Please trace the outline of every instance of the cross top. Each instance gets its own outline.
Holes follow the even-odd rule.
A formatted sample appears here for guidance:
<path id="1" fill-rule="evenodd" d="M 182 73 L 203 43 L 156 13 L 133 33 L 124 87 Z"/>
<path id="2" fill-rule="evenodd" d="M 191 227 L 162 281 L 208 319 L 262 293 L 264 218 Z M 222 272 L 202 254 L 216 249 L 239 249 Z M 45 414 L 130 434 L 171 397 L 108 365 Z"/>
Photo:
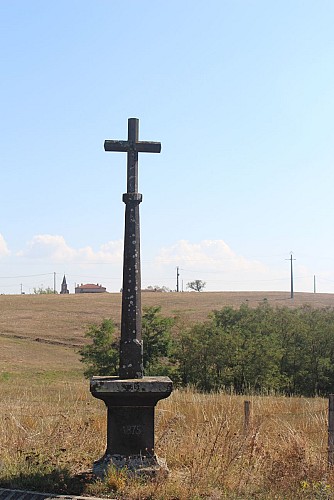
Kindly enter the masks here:
<path id="1" fill-rule="evenodd" d="M 161 149 L 161 143 L 157 142 L 142 141 L 138 141 L 139 131 L 139 120 L 136 118 L 128 118 L 128 140 L 105 140 L 104 147 L 105 151 L 114 152 L 127 152 L 127 193 L 138 193 L 138 152 L 156 153 L 160 153 Z"/>

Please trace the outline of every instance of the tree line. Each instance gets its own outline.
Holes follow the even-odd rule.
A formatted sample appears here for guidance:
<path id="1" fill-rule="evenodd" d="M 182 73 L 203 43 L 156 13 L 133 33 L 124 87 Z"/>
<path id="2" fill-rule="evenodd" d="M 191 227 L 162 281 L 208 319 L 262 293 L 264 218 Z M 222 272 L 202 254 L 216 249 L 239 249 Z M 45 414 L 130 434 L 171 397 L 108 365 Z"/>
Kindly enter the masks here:
<path id="1" fill-rule="evenodd" d="M 160 307 L 151 307 L 144 309 L 142 332 L 144 344 L 144 367 L 146 375 L 169 375 L 177 385 L 186 386 L 191 385 L 203 391 L 216 391 L 229 388 L 238 393 L 272 391 L 303 396 L 324 395 L 334 392 L 334 308 L 317 309 L 307 306 L 292 309 L 285 307 L 272 307 L 266 301 L 253 308 L 245 304 L 236 309 L 229 307 L 213 311 L 207 321 L 190 325 L 178 318 L 167 317 L 161 314 Z M 92 341 L 80 350 L 81 359 L 86 366 L 85 376 L 118 374 L 118 343 L 115 337 L 115 328 L 112 320 L 104 320 L 101 325 L 92 325 L 86 334 Z"/>

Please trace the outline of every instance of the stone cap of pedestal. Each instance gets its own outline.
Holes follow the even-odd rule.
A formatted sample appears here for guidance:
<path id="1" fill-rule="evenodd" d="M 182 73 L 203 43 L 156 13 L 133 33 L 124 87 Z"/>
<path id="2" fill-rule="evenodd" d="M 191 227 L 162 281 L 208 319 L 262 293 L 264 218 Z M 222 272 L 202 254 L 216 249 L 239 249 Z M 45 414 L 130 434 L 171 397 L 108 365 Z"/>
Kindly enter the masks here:
<path id="1" fill-rule="evenodd" d="M 161 399 L 167 398 L 171 393 L 173 389 L 173 383 L 169 377 L 145 377 L 138 379 L 122 379 L 118 377 L 102 376 L 94 376 L 90 382 L 90 390 L 93 396 L 104 401 L 111 406 L 153 406 Z"/>

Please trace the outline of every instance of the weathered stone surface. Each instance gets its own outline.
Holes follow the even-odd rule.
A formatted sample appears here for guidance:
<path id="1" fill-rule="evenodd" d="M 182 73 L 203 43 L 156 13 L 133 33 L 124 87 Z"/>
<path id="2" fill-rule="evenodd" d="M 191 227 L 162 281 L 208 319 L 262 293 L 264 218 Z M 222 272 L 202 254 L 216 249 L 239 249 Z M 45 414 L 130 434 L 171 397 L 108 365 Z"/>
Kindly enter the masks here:
<path id="1" fill-rule="evenodd" d="M 132 394 L 130 395 L 145 393 L 161 395 L 161 399 L 168 396 L 172 391 L 172 382 L 169 377 L 164 377 L 156 376 L 144 377 L 140 379 L 124 379 L 112 376 L 97 376 L 92 378 L 90 384 L 92 394 L 97 397 L 101 394 L 105 393 L 109 395 L 116 394 Z"/>
<path id="2" fill-rule="evenodd" d="M 92 377 L 90 384 L 90 389 L 93 396 L 104 401 L 109 406 L 124 406 L 128 407 L 137 406 L 155 406 L 158 401 L 168 397 L 171 393 L 173 388 L 173 384 L 169 377 L 144 377 L 141 379 L 121 379 L 118 377 Z"/>
<path id="3" fill-rule="evenodd" d="M 149 477 L 166 477 L 168 474 L 168 470 L 166 461 L 160 458 L 155 455 L 151 456 L 133 455 L 135 456 L 126 457 L 123 455 L 116 455 L 106 455 L 94 463 L 93 472 L 98 476 L 103 477 L 107 471 L 109 467 L 114 467 L 119 470 L 121 469 L 126 470 L 128 475 L 132 476 Z"/>
<path id="4" fill-rule="evenodd" d="M 167 377 L 145 377 L 141 379 L 121 379 L 117 377 L 92 377 L 91 382 L 91 391 L 94 397 L 102 399 L 108 408 L 107 443 L 106 455 L 100 460 L 105 461 L 105 457 L 118 455 L 125 457 L 136 456 L 154 458 L 154 408 L 158 401 L 168 397 L 172 391 L 172 381 Z"/>
<path id="5" fill-rule="evenodd" d="M 139 141 L 139 120 L 131 117 L 128 121 L 128 140 L 106 140 L 104 146 L 106 152 L 127 152 L 127 191 L 123 196 L 123 201 L 126 205 L 125 216 L 124 250 L 123 269 L 122 306 L 120 354 L 119 376 L 127 379 L 143 377 L 143 348 L 141 334 L 141 276 L 140 253 L 140 228 L 139 205 L 142 200 L 142 196 L 138 191 L 138 153 L 161 153 L 161 144 L 157 142 Z"/>

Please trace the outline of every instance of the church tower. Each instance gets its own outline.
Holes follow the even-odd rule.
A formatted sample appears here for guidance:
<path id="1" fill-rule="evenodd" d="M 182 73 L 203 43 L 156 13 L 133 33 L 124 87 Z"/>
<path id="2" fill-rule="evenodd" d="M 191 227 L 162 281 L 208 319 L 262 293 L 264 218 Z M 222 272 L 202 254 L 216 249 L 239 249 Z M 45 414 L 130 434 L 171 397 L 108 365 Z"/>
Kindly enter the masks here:
<path id="1" fill-rule="evenodd" d="M 62 283 L 61 288 L 60 294 L 69 294 L 69 290 L 68 289 L 65 275 L 64 275 Z"/>

